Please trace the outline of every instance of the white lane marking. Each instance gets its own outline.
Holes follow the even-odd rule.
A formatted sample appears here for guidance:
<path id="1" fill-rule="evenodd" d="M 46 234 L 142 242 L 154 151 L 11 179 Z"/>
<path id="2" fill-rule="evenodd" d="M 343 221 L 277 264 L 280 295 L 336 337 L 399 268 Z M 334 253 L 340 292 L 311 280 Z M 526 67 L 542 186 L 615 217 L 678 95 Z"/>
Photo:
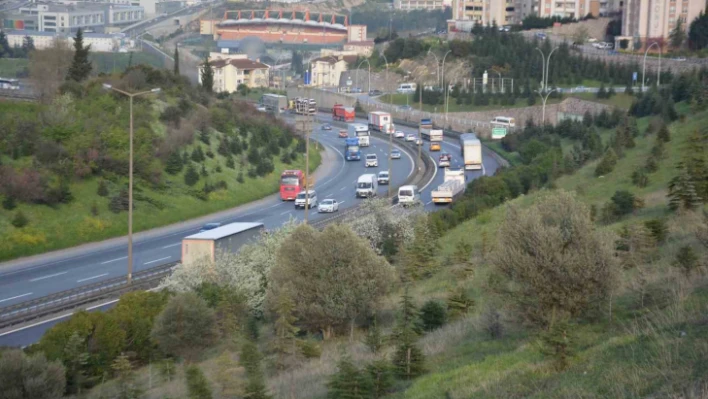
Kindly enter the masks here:
<path id="1" fill-rule="evenodd" d="M 117 258 L 115 259 L 103 262 L 100 264 L 105 264 L 110 263 L 121 260 L 127 259 L 127 255 L 126 257 Z"/>
<path id="2" fill-rule="evenodd" d="M 91 280 L 102 277 L 106 276 L 110 273 L 106 273 L 99 275 L 90 277 L 88 278 L 77 280 L 78 283 L 83 282 Z"/>
<path id="3" fill-rule="evenodd" d="M 29 293 L 27 293 L 20 295 L 8 298 L 0 300 L 0 302 L 3 302 L 19 298 L 31 295 L 34 294 L 31 292 Z"/>
<path id="4" fill-rule="evenodd" d="M 145 265 L 157 262 L 164 260 L 170 259 L 172 257 L 170 256 L 166 257 L 165 257 L 151 261 L 147 262 L 146 262 L 142 265 Z"/>
<path id="5" fill-rule="evenodd" d="M 61 273 L 57 273 L 50 275 L 44 276 L 37 278 L 35 278 L 28 281 L 32 282 L 38 281 L 42 280 L 58 276 L 69 273 L 67 272 L 59 272 Z"/>
<path id="6" fill-rule="evenodd" d="M 341 204 L 347 202 L 345 201 L 342 201 L 338 202 L 338 204 Z"/>
<path id="7" fill-rule="evenodd" d="M 435 167 L 433 176 L 429 182 L 420 189 L 421 193 L 427 187 L 434 181 L 437 174 L 439 168 Z M 428 155 L 434 165 L 436 164 L 433 158 L 429 155 Z"/>
<path id="8" fill-rule="evenodd" d="M 486 172 L 483 161 L 482 164 L 482 172 L 483 176 L 486 176 Z"/>
<path id="9" fill-rule="evenodd" d="M 333 193 L 329 193 L 331 194 L 327 194 L 326 197 L 330 197 L 334 195 Z"/>
<path id="10" fill-rule="evenodd" d="M 434 201 L 432 201 L 432 200 L 428 202 L 424 205 L 428 205 L 432 203 Z"/>
<path id="11" fill-rule="evenodd" d="M 178 243 L 176 243 L 161 247 L 163 248 L 161 249 L 165 249 L 181 245 L 183 244 L 180 242 Z"/>
<path id="12" fill-rule="evenodd" d="M 288 214 L 292 211 L 287 211 L 280 213 L 281 216 L 284 215 Z"/>
<path id="13" fill-rule="evenodd" d="M 344 191 L 346 188 L 347 187 L 344 187 L 340 188 L 340 191 Z"/>

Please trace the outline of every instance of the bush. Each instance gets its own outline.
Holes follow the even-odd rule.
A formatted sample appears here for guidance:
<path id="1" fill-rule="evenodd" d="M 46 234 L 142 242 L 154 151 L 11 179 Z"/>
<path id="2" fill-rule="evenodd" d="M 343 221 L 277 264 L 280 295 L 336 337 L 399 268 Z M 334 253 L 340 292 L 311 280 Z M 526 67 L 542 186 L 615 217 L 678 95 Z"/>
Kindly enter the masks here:
<path id="1" fill-rule="evenodd" d="M 209 149 L 206 152 L 206 156 L 211 159 L 212 159 L 216 156 L 215 155 L 212 151 L 213 150 Z"/>
<path id="2" fill-rule="evenodd" d="M 236 179 L 238 183 L 244 183 L 244 178 L 243 173 L 244 172 L 240 171 L 239 172 Z"/>
<path id="3" fill-rule="evenodd" d="M 0 386 L 3 390 L 2 397 L 17 399 L 54 399 L 64 397 L 66 386 L 65 370 L 60 361 L 48 361 L 42 352 L 29 356 L 18 349 L 11 349 L 2 352 L 0 359 Z"/>
<path id="4" fill-rule="evenodd" d="M 314 341 L 310 339 L 306 339 L 298 342 L 298 346 L 302 355 L 307 359 L 320 358 L 321 354 L 321 349 L 319 345 Z"/>
<path id="5" fill-rule="evenodd" d="M 501 315 L 497 310 L 493 308 L 489 308 L 483 315 L 483 319 L 484 327 L 485 331 L 489 334 L 492 339 L 501 339 L 504 333 L 504 327 L 502 322 Z"/>
<path id="6" fill-rule="evenodd" d="M 248 170 L 247 174 L 249 178 L 254 179 L 258 176 L 258 175 L 255 168 L 251 167 Z"/>
<path id="7" fill-rule="evenodd" d="M 673 266 L 678 268 L 682 270 L 687 276 L 691 274 L 699 265 L 699 258 L 696 254 L 694 250 L 691 246 L 682 246 L 679 250 L 673 263 Z"/>
<path id="8" fill-rule="evenodd" d="M 632 173 L 631 180 L 632 178 L 632 183 L 638 187 L 642 188 L 647 186 L 649 183 L 649 178 L 647 174 L 643 168 L 641 168 L 636 170 Z"/>
<path id="9" fill-rule="evenodd" d="M 665 220 L 661 219 L 653 219 L 647 221 L 644 223 L 646 227 L 650 232 L 651 236 L 655 239 L 658 244 L 664 242 L 668 234 L 668 229 Z"/>
<path id="10" fill-rule="evenodd" d="M 186 185 L 190 186 L 190 187 L 195 185 L 199 180 L 199 176 L 196 170 L 193 165 L 193 164 L 190 163 L 184 176 L 184 181 Z"/>
<path id="11" fill-rule="evenodd" d="M 212 392 L 210 387 L 208 381 L 201 370 L 197 365 L 189 365 L 186 370 L 186 383 L 188 390 L 189 399 L 212 399 Z"/>
<path id="12" fill-rule="evenodd" d="M 631 213 L 635 210 L 636 199 L 633 194 L 625 190 L 617 190 L 611 199 L 611 200 L 615 207 L 615 212 L 616 216 L 622 216 Z"/>
<path id="13" fill-rule="evenodd" d="M 428 300 L 420 310 L 420 316 L 423 327 L 426 331 L 431 331 L 441 327 L 447 322 L 447 309 L 444 304 L 436 300 Z"/>
<path id="14" fill-rule="evenodd" d="M 98 195 L 102 197 L 107 197 L 109 194 L 109 192 L 107 184 L 105 180 L 101 179 L 98 184 L 97 191 L 97 195 Z"/>
<path id="15" fill-rule="evenodd" d="M 16 208 L 16 202 L 13 196 L 7 196 L 3 199 L 2 203 L 2 207 L 7 210 L 12 210 Z"/>
<path id="16" fill-rule="evenodd" d="M 129 207 L 129 194 L 127 189 L 123 188 L 119 192 L 118 194 L 112 197 L 109 203 L 109 210 L 114 213 L 119 213 L 123 211 L 127 211 Z"/>
<path id="17" fill-rule="evenodd" d="M 229 155 L 226 160 L 226 167 L 231 169 L 235 169 L 235 163 L 233 157 Z"/>
<path id="18" fill-rule="evenodd" d="M 186 358 L 190 358 L 197 355 L 207 347 L 211 345 L 216 337 L 215 320 L 214 311 L 207 307 L 206 302 L 193 293 L 183 293 L 171 298 L 164 310 L 160 313 L 155 322 L 151 335 L 162 351 L 168 354 L 175 354 Z"/>
<path id="19" fill-rule="evenodd" d="M 596 176 L 603 176 L 607 174 L 612 172 L 618 160 L 617 155 L 614 150 L 611 148 L 606 151 L 604 156 L 596 168 L 595 173 Z"/>

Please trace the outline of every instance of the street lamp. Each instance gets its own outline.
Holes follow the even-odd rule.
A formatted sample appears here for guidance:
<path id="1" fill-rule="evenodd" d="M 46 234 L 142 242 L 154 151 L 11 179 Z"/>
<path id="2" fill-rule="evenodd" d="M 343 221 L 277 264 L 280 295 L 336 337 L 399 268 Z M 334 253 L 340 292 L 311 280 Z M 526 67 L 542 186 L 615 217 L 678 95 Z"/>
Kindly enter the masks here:
<path id="1" fill-rule="evenodd" d="M 448 90 L 449 92 L 449 85 L 445 82 L 444 78 L 445 70 L 444 66 L 446 57 L 451 53 L 451 50 L 448 50 L 445 54 L 442 61 L 442 83 L 445 87 L 444 88 L 444 95 Z M 445 122 L 447 125 L 448 121 L 448 102 L 446 97 L 445 99 Z"/>
<path id="2" fill-rule="evenodd" d="M 391 153 L 392 149 L 392 143 L 393 133 L 390 128 L 388 132 L 389 136 L 388 162 L 388 173 L 389 177 L 388 192 L 389 197 L 393 196 L 392 195 L 392 187 L 391 183 L 392 179 L 392 167 L 391 169 L 392 161 Z M 386 80 L 388 80 L 388 63 L 387 59 L 384 54 L 381 54 L 384 59 L 386 63 Z M 392 95 L 389 90 L 389 102 L 393 107 L 392 99 Z M 392 125 L 392 119 L 391 122 Z"/>
<path id="3" fill-rule="evenodd" d="M 359 68 L 365 61 L 368 65 L 368 80 L 367 93 L 371 92 L 371 86 L 370 88 L 371 78 L 371 67 L 370 63 L 368 59 L 363 59 L 365 60 L 361 61 L 357 67 L 357 72 L 356 79 L 358 83 L 358 76 Z"/>
<path id="4" fill-rule="evenodd" d="M 554 51 L 558 49 L 558 47 L 553 48 L 546 58 L 542 50 L 540 50 L 537 46 L 536 50 L 541 54 L 542 58 L 542 74 L 541 87 L 537 92 L 541 97 L 543 101 L 542 110 L 542 124 L 545 124 L 545 112 L 546 102 L 549 96 L 555 89 L 549 91 L 544 95 L 548 88 L 548 74 L 550 59 Z"/>
<path id="5" fill-rule="evenodd" d="M 646 60 L 648 52 L 655 44 L 659 49 L 659 66 L 657 72 L 657 86 L 661 85 L 660 84 L 661 62 L 661 47 L 658 42 L 655 41 L 646 49 L 643 60 L 642 81 L 642 93 L 644 92 L 645 88 L 645 78 Z"/>
<path id="6" fill-rule="evenodd" d="M 160 92 L 161 88 L 154 88 L 150 90 L 140 92 L 132 93 L 118 89 L 109 84 L 103 83 L 103 89 L 112 90 L 129 97 L 130 122 L 129 127 L 129 186 L 128 193 L 129 197 L 128 210 L 128 266 L 127 281 L 130 285 L 132 281 L 133 261 L 133 241 L 132 236 L 133 214 L 133 141 L 134 137 L 133 126 L 133 98 L 142 95 Z"/>
<path id="7" fill-rule="evenodd" d="M 500 82 L 501 82 L 501 87 L 500 91 L 503 95 L 503 80 L 500 72 L 496 71 L 492 71 L 495 72 L 498 74 Z"/>
<path id="8" fill-rule="evenodd" d="M 436 60 L 437 74 L 437 84 L 440 84 L 440 62 L 437 56 L 429 50 L 428 49 L 428 54 L 434 56 Z"/>

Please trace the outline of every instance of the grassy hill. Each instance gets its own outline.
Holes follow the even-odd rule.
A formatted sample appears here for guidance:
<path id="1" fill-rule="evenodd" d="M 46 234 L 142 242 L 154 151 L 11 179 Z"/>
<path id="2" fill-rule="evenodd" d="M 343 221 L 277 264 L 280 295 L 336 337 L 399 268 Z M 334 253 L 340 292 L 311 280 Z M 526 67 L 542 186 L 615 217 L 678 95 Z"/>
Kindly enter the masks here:
<path id="1" fill-rule="evenodd" d="M 127 230 L 128 109 L 126 98 L 101 89 L 100 82 L 93 81 L 83 86 L 64 87 L 64 93 L 49 104 L 0 102 L 0 111 L 5 117 L 5 133 L 0 141 L 0 170 L 3 207 L 0 211 L 0 261 L 124 235 Z M 128 74 L 143 85 L 159 85 L 164 91 L 159 95 L 135 99 L 135 198 L 134 231 L 140 231 L 182 221 L 256 200 L 277 191 L 280 171 L 291 168 L 304 169 L 303 141 L 294 137 L 290 128 L 248 106 L 205 96 L 182 81 L 174 82 L 167 72 L 141 67 Z M 320 154 L 314 150 L 310 161 L 313 171 L 320 163 Z M 194 173 L 186 176 L 191 167 Z"/>

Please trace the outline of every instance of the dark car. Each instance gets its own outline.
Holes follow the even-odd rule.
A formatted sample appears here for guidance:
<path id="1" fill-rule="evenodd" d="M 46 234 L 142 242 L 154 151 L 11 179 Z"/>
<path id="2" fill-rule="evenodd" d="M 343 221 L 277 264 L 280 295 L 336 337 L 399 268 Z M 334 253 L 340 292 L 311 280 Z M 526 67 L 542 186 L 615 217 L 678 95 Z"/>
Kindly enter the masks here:
<path id="1" fill-rule="evenodd" d="M 321 128 L 323 130 L 332 130 L 332 129 L 331 125 L 327 124 L 323 124 Z"/>
<path id="2" fill-rule="evenodd" d="M 210 230 L 215 229 L 221 226 L 221 223 L 207 223 L 201 228 L 199 232 L 201 233 L 202 232 Z"/>
<path id="3" fill-rule="evenodd" d="M 379 96 L 383 94 L 383 92 L 377 89 L 369 92 L 369 96 Z"/>

